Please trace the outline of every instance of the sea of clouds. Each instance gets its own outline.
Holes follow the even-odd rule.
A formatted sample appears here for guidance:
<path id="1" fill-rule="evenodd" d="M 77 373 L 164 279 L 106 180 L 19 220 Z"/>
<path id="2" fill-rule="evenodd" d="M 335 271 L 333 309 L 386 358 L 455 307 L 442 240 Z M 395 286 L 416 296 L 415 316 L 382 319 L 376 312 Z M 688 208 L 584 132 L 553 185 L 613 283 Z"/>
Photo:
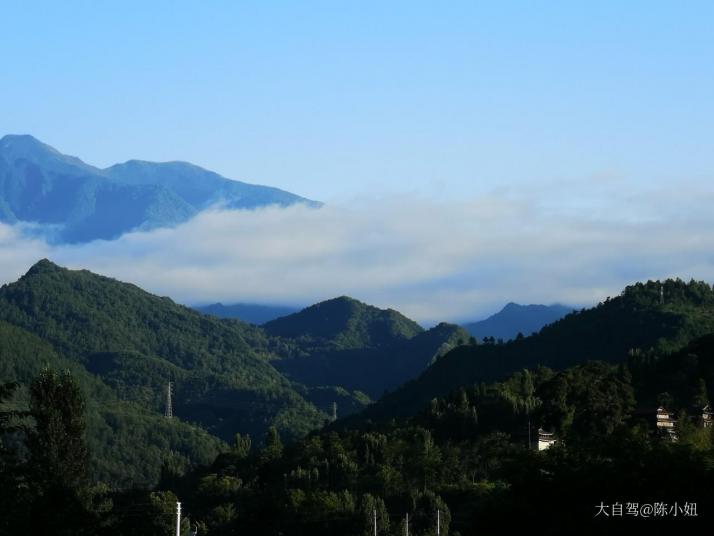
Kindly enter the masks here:
<path id="1" fill-rule="evenodd" d="M 582 183 L 554 183 L 488 193 L 464 200 L 435 200 L 409 194 L 329 203 L 317 210 L 301 206 L 244 211 L 208 210 L 179 227 L 127 234 L 116 240 L 76 245 L 50 245 L 38 238 L 32 238 L 24 226 L 0 224 L 0 280 L 4 283 L 16 280 L 36 261 L 44 257 L 69 268 L 84 268 L 136 284 L 149 291 L 189 304 L 247 302 L 302 305 L 345 294 L 379 306 L 394 308 L 423 323 L 477 319 L 497 310 L 506 302 L 590 305 L 620 292 L 625 285 L 640 280 L 676 277 L 714 281 L 714 191 L 703 183 L 677 184 L 665 189 L 630 188 L 617 181 L 604 179 Z"/>

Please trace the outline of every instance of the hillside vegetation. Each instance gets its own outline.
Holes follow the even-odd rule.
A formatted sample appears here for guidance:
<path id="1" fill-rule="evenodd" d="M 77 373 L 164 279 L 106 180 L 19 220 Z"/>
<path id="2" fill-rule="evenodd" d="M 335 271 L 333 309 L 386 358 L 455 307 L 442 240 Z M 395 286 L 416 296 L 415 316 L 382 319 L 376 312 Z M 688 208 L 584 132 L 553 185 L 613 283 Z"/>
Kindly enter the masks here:
<path id="1" fill-rule="evenodd" d="M 286 447 L 275 434 L 263 449 L 251 450 L 239 443 L 208 467 L 160 486 L 160 492 L 185 499 L 192 522 L 210 534 L 370 534 L 376 513 L 378 535 L 402 536 L 408 513 L 411 534 L 434 535 L 438 509 L 441 534 L 457 536 L 526 532 L 536 525 L 544 534 L 641 534 L 643 523 L 672 527 L 683 522 L 690 528 L 711 526 L 713 502 L 710 489 L 714 482 L 714 427 L 703 428 L 700 416 L 714 386 L 714 336 L 706 336 L 673 353 L 663 350 L 633 356 L 618 365 L 591 360 L 557 372 L 543 367 L 519 371 L 500 382 L 469 385 L 432 400 L 431 404 L 413 417 L 360 429 L 326 430 Z M 661 511 L 651 519 L 631 516 L 614 519 L 596 514 L 601 503 L 611 516 L 615 503 L 664 504 L 684 520 Z M 671 411 L 679 411 L 678 442 L 673 443 L 656 432 L 654 398 L 669 397 Z M 528 421 L 535 443 L 539 426 L 555 432 L 558 443 L 542 453 L 528 447 Z"/>
<path id="2" fill-rule="evenodd" d="M 708 284 L 695 281 L 668 280 L 661 283 L 652 281 L 628 286 L 619 296 L 607 300 L 594 308 L 571 313 L 560 320 L 543 328 L 539 333 L 502 344 L 461 345 L 438 360 L 416 379 L 407 383 L 366 410 L 359 418 L 380 420 L 402 415 L 412 415 L 427 405 L 433 397 L 443 396 L 455 388 L 480 382 L 497 380 L 523 368 L 530 368 L 539 365 L 560 369 L 589 360 L 600 360 L 613 363 L 624 361 L 631 352 L 644 352 L 650 350 L 675 350 L 684 346 L 694 338 L 714 332 L 714 292 Z"/>
<path id="3" fill-rule="evenodd" d="M 279 337 L 284 346 L 283 354 L 286 358 L 273 362 L 274 366 L 294 380 L 311 386 L 324 385 L 339 385 L 348 389 L 362 391 L 375 398 L 416 376 L 429 366 L 437 356 L 468 340 L 469 336 L 463 329 L 455 325 L 443 323 L 429 330 L 425 330 L 415 322 L 393 310 L 382 310 L 347 297 L 342 297 L 317 304 L 297 313 L 268 322 L 263 326 L 269 335 Z"/>
<path id="4" fill-rule="evenodd" d="M 298 437 L 321 424 L 326 416 L 303 398 L 260 354 L 265 336 L 255 328 L 235 322 L 229 324 L 174 304 L 171 300 L 155 297 L 134 286 L 82 271 L 71 271 L 42 260 L 17 282 L 0 288 L 0 315 L 6 335 L 3 339 L 2 380 L 26 382 L 46 365 L 73 370 L 89 398 L 89 429 L 91 441 L 104 447 L 95 451 L 101 478 L 118 484 L 139 478 L 139 482 L 155 481 L 162 463 L 161 455 L 173 450 L 191 462 L 205 461 L 238 431 L 260 438 L 271 424 L 277 426 L 286 437 Z M 168 422 L 163 416 L 167 382 L 175 382 L 175 414 L 180 418 Z M 156 454 L 148 457 L 146 448 L 156 447 Z M 117 445 L 124 445 L 117 455 L 112 452 Z M 148 463 L 153 469 L 141 473 Z"/>
<path id="5" fill-rule="evenodd" d="M 340 417 L 360 411 L 371 400 L 364 392 L 377 396 L 386 386 L 396 385 L 424 370 L 438 349 L 451 348 L 452 328 L 424 331 L 415 323 L 393 311 L 382 311 L 345 297 L 316 306 L 297 316 L 298 326 L 277 325 L 264 329 L 235 320 L 224 320 L 202 314 L 146 292 L 133 285 L 83 271 L 66 270 L 45 259 L 32 267 L 19 281 L 0 288 L 0 324 L 1 342 L 0 381 L 15 381 L 21 384 L 14 403 L 21 405 L 27 398 L 26 386 L 44 367 L 72 371 L 87 399 L 88 438 L 92 447 L 95 476 L 118 487 L 155 483 L 165 462 L 182 468 L 211 460 L 238 433 L 250 435 L 258 445 L 272 425 L 288 442 L 324 425 L 336 403 Z M 173 382 L 173 420 L 164 418 L 167 383 Z M 347 306 L 331 321 L 313 313 Z"/>

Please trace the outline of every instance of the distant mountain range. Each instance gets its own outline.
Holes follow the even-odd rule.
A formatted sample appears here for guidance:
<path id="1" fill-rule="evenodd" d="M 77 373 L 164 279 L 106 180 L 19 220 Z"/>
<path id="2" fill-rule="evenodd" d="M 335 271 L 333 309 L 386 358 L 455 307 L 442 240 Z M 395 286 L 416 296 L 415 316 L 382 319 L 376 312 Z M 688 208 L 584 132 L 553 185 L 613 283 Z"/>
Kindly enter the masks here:
<path id="1" fill-rule="evenodd" d="M 550 305 L 521 305 L 511 302 L 506 305 L 501 311 L 483 320 L 462 325 L 471 335 L 480 340 L 486 337 L 492 337 L 506 341 L 515 338 L 519 333 L 526 336 L 537 332 L 546 325 L 555 322 L 574 310 L 573 308 L 558 304 Z"/>
<path id="2" fill-rule="evenodd" d="M 251 324 L 260 325 L 272 320 L 300 311 L 299 309 L 285 306 L 278 306 L 243 303 L 239 303 L 227 305 L 220 303 L 215 303 L 210 305 L 198 306 L 193 306 L 197 311 L 220 318 L 231 319 L 237 319 Z"/>
<path id="3" fill-rule="evenodd" d="M 112 240 L 131 230 L 145 230 L 173 226 L 186 221 L 201 211 L 216 204 L 231 209 L 251 209 L 272 205 L 287 206 L 300 202 L 317 208 L 319 203 L 276 188 L 235 181 L 186 162 L 155 163 L 135 160 L 101 169 L 88 165 L 78 158 L 66 155 L 28 135 L 8 135 L 0 139 L 0 221 L 8 223 L 24 222 L 38 225 L 35 230 L 50 241 L 58 243 L 78 243 L 101 239 Z"/>

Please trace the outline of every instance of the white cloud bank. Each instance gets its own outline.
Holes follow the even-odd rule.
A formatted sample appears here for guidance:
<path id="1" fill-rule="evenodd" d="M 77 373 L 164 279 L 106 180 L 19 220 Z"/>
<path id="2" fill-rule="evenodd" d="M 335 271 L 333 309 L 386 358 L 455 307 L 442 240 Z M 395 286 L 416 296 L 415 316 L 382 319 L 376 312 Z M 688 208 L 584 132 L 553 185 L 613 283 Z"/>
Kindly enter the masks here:
<path id="1" fill-rule="evenodd" d="M 0 224 L 0 280 L 12 282 L 43 256 L 70 268 L 84 268 L 134 283 L 154 293 L 170 296 L 181 303 L 244 302 L 306 304 L 344 294 L 381 306 L 393 307 L 422 322 L 477 319 L 501 307 L 505 302 L 589 304 L 619 292 L 625 284 L 649 278 L 678 277 L 714 280 L 714 193 L 699 185 L 647 192 L 626 192 L 617 184 L 551 187 L 548 192 L 484 196 L 463 202 L 431 201 L 410 196 L 326 206 L 318 210 L 303 207 L 271 208 L 254 211 L 207 211 L 177 228 L 128 234 L 117 240 L 70 246 L 50 246 L 41 241 L 25 239 L 19 228 Z"/>

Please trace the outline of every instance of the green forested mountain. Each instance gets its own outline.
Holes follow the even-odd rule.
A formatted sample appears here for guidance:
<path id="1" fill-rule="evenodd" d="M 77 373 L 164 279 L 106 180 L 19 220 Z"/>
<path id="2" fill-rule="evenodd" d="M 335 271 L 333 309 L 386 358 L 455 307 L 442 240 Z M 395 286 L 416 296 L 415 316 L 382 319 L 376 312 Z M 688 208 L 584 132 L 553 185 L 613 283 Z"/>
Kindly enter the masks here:
<path id="1" fill-rule="evenodd" d="M 390 345 L 396 340 L 408 339 L 424 330 L 417 323 L 391 309 L 383 310 L 363 303 L 348 297 L 343 296 L 316 304 L 296 313 L 267 322 L 263 327 L 270 335 L 291 338 L 300 338 L 318 340 L 331 343 L 340 348 L 376 347 Z"/>
<path id="2" fill-rule="evenodd" d="M 628 286 L 620 296 L 607 300 L 596 307 L 571 313 L 562 319 L 543 328 L 539 333 L 502 344 L 495 343 L 459 346 L 437 361 L 419 377 L 386 396 L 365 411 L 360 417 L 364 419 L 383 419 L 401 415 L 412 415 L 427 405 L 434 396 L 442 396 L 460 386 L 502 378 L 522 368 L 542 365 L 558 369 L 589 360 L 623 362 L 631 351 L 645 351 L 652 348 L 663 350 L 680 348 L 696 337 L 714 332 L 714 292 L 708 284 L 694 281 L 668 280 L 661 283 L 653 281 Z"/>
<path id="3" fill-rule="evenodd" d="M 221 440 L 198 427 L 193 426 L 178 419 L 168 420 L 154 406 L 116 392 L 101 379 L 88 372 L 79 362 L 59 356 L 50 344 L 24 329 L 0 321 L 0 379 L 19 383 L 20 388 L 13 400 L 13 406 L 19 409 L 26 408 L 28 397 L 27 386 L 46 366 L 56 370 L 69 370 L 80 385 L 87 401 L 86 416 L 89 423 L 88 443 L 93 456 L 90 470 L 93 478 L 118 487 L 156 482 L 160 475 L 160 470 L 170 452 L 173 452 L 173 462 L 182 465 L 210 462 L 225 446 Z"/>
<path id="4" fill-rule="evenodd" d="M 97 466 L 102 477 L 116 483 L 139 476 L 140 482 L 155 479 L 162 464 L 161 455 L 173 450 L 189 461 L 205 461 L 217 452 L 222 439 L 229 440 L 237 430 L 260 438 L 271 424 L 290 437 L 297 437 L 322 424 L 325 415 L 302 397 L 283 376 L 274 369 L 261 354 L 265 337 L 259 330 L 245 324 L 219 321 L 145 292 L 136 287 L 82 271 L 71 271 L 42 260 L 17 282 L 0 288 L 0 319 L 8 337 L 3 338 L 4 352 L 2 363 L 3 380 L 26 381 L 46 364 L 74 370 L 88 396 L 90 441 L 104 445 L 100 452 L 124 444 Z M 178 418 L 170 421 L 163 417 L 166 387 L 169 380 L 175 383 L 174 412 Z M 146 475 L 137 474 L 141 467 L 152 466 Z M 110 459 L 112 468 L 102 465 Z M 147 458 L 153 447 L 157 453 Z M 183 423 L 198 423 L 198 428 Z"/>
<path id="5" fill-rule="evenodd" d="M 426 331 L 416 323 L 393 310 L 382 310 L 347 297 L 341 297 L 314 305 L 300 312 L 268 322 L 264 326 L 267 333 L 280 339 L 285 344 L 287 357 L 273 362 L 274 366 L 294 380 L 311 386 L 326 385 L 339 385 L 348 389 L 362 391 L 374 398 L 416 376 L 428 366 L 436 356 L 445 353 L 454 346 L 467 342 L 469 335 L 459 326 L 443 323 Z"/>
<path id="6" fill-rule="evenodd" d="M 12 505 L 0 522 L 31 534 L 34 525 L 49 529 L 67 521 L 66 515 L 51 519 L 31 514 L 45 510 L 50 496 L 77 512 L 67 526 L 92 535 L 170 534 L 176 500 L 182 500 L 186 522 L 205 534 L 305 535 L 370 534 L 376 513 L 379 536 L 401 536 L 408 513 L 411 535 L 434 536 L 437 511 L 443 536 L 513 533 L 537 528 L 544 534 L 629 534 L 641 532 L 643 519 L 608 520 L 595 516 L 599 504 L 667 504 L 685 518 L 685 505 L 697 504 L 698 517 L 686 520 L 687 528 L 710 525 L 714 506 L 710 490 L 714 484 L 714 427 L 704 427 L 703 410 L 714 393 L 714 291 L 704 283 L 673 281 L 638 284 L 591 310 L 575 313 L 535 335 L 505 344 L 463 344 L 435 361 L 414 384 L 432 389 L 426 404 L 411 398 L 403 415 L 390 420 L 366 410 L 367 418 L 341 420 L 295 441 L 286 441 L 290 432 L 274 411 L 255 441 L 243 434 L 220 446 L 203 429 L 220 430 L 218 422 L 205 417 L 197 427 L 161 417 L 151 377 L 177 381 L 177 411 L 198 410 L 193 397 L 214 417 L 220 404 L 238 412 L 235 396 L 264 396 L 263 407 L 293 408 L 292 419 L 302 415 L 283 400 L 292 396 L 319 406 L 341 396 L 345 404 L 359 399 L 341 387 L 291 384 L 269 365 L 310 350 L 336 341 L 346 330 L 320 327 L 300 338 L 292 332 L 279 336 L 236 322 L 207 318 L 131 287 L 84 272 L 70 272 L 43 261 L 17 283 L 0 289 L 2 374 L 25 383 L 45 364 L 69 369 L 85 395 L 90 452 L 101 459 L 97 473 L 111 476 L 112 464 L 159 472 L 155 489 L 107 491 L 80 480 L 82 471 L 68 472 L 68 478 L 46 478 L 31 467 L 58 466 L 31 429 L 25 441 L 31 464 L 18 464 L 0 432 L 0 507 Z M 61 440 L 63 426 L 79 428 L 78 410 L 68 411 L 58 431 L 42 419 L 53 411 L 42 393 L 69 393 L 68 408 L 81 406 L 70 380 L 42 372 L 30 389 L 31 411 L 38 428 Z M 119 332 L 132 316 L 130 302 L 140 300 L 167 328 L 141 331 L 153 317 L 138 316 L 121 348 Z M 663 404 L 676 419 L 677 442 L 654 427 L 656 406 Z M 429 335 L 437 341 L 454 331 L 449 325 L 399 338 L 405 346 Z M 554 433 L 558 443 L 541 453 L 530 447 L 540 427 Z M 191 336 L 175 360 L 164 349 L 164 337 L 180 337 L 180 331 Z M 221 370 L 232 370 L 231 359 L 238 360 L 253 382 L 253 391 Z M 9 428 L 6 407 L 22 407 L 27 388 L 0 406 L 0 430 Z M 61 444 L 49 444 L 70 461 L 83 455 L 77 432 L 67 438 L 79 447 L 62 451 Z M 114 328 L 87 299 L 87 295 L 117 311 Z M 216 390 L 201 391 L 208 378 L 225 383 L 226 400 L 208 397 Z M 207 347 L 212 349 L 204 368 L 187 354 Z M 389 348 L 388 338 L 369 334 L 361 343 Z M 407 389 L 409 384 L 374 406 L 381 410 Z M 356 340 L 363 328 L 353 328 L 341 341 Z M 278 387 L 269 391 L 256 384 L 273 378 Z M 84 339 L 99 331 L 110 344 Z M 673 526 L 681 519 L 659 519 L 657 526 Z M 118 473 L 129 483 L 139 480 L 136 474 Z M 13 390 L 0 382 L 0 400 Z M 453 358 L 462 375 L 448 374 Z M 29 493 L 8 494 L 5 489 L 28 489 Z M 63 494 L 47 495 L 58 484 Z M 431 375 L 443 371 L 442 385 Z"/>
<path id="7" fill-rule="evenodd" d="M 181 465 L 209 461 L 238 432 L 251 435 L 258 443 L 271 425 L 288 441 L 323 425 L 336 402 L 340 417 L 361 410 L 370 400 L 360 389 L 374 395 L 419 373 L 438 351 L 443 352 L 465 334 L 453 326 L 442 325 L 427 331 L 394 311 L 383 311 L 346 298 L 319 304 L 294 317 L 289 324 L 275 324 L 264 330 L 238 321 L 206 316 L 128 284 L 87 272 L 67 270 L 43 259 L 18 281 L 0 288 L 0 322 L 1 342 L 0 381 L 18 381 L 24 386 L 46 366 L 72 370 L 87 397 L 89 439 L 95 456 L 95 475 L 114 485 L 155 482 L 169 452 L 173 452 L 171 463 Z M 163 418 L 167 382 L 173 382 L 173 420 Z M 18 404 L 27 391 L 21 388 Z M 289 372 L 290 380 L 280 370 Z"/>

